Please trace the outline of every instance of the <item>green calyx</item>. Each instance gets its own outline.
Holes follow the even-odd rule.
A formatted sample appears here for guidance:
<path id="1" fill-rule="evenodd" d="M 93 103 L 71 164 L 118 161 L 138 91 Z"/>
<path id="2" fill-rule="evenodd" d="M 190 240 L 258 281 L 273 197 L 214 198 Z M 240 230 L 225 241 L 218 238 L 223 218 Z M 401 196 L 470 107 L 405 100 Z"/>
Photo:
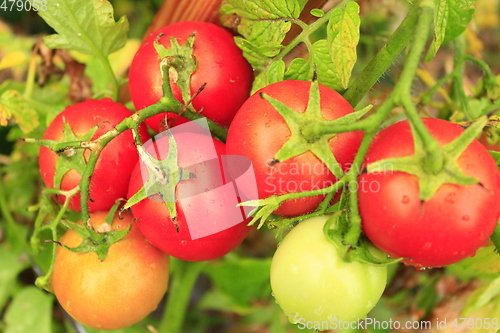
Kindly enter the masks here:
<path id="1" fill-rule="evenodd" d="M 160 71 L 165 66 L 167 66 L 169 70 L 169 77 L 176 83 L 180 90 L 184 101 L 189 101 L 191 98 L 191 76 L 196 70 L 197 66 L 197 62 L 193 52 L 195 40 L 195 34 L 189 36 L 184 45 L 180 45 L 176 38 L 170 38 L 170 47 L 167 48 L 156 40 L 154 42 L 155 49 L 161 59 L 160 66 Z"/>
<path id="2" fill-rule="evenodd" d="M 344 235 L 348 227 L 348 215 L 346 210 L 338 210 L 329 217 L 323 228 L 323 232 L 328 241 L 334 245 L 339 255 L 347 262 L 351 262 L 355 261 L 378 266 L 386 266 L 400 261 L 402 259 L 394 259 L 390 258 L 381 251 L 374 247 L 373 244 L 363 237 L 359 239 L 357 245 L 354 247 L 344 242 Z"/>
<path id="3" fill-rule="evenodd" d="M 421 139 L 412 126 L 412 132 L 414 140 L 415 151 L 414 155 L 397 158 L 390 158 L 371 163 L 367 167 L 367 173 L 398 171 L 408 173 L 416 176 L 419 184 L 419 193 L 421 201 L 426 201 L 432 198 L 436 191 L 444 184 L 454 184 L 464 186 L 478 184 L 480 180 L 466 175 L 458 165 L 457 161 L 460 156 L 474 139 L 480 134 L 487 121 L 485 116 L 474 123 L 468 128 L 458 137 L 448 144 L 438 147 L 442 160 L 437 162 L 441 166 L 434 169 L 432 163 L 437 161 L 431 159 Z"/>
<path id="4" fill-rule="evenodd" d="M 317 81 L 313 81 L 311 85 L 308 104 L 304 113 L 300 113 L 296 111 L 270 96 L 263 93 L 261 95 L 265 100 L 269 102 L 284 119 L 289 128 L 291 134 L 289 138 L 275 155 L 272 164 L 275 164 L 310 151 L 322 161 L 338 179 L 344 174 L 340 165 L 337 161 L 330 148 L 329 141 L 336 134 L 335 129 L 335 125 L 341 125 L 352 122 L 360 118 L 365 112 L 356 112 L 337 119 L 328 121 L 323 118 L 321 111 L 319 85 Z M 315 124 L 327 124 L 330 129 L 327 134 L 319 134 L 315 129 Z"/>
<path id="5" fill-rule="evenodd" d="M 69 247 L 61 243 L 55 242 L 66 249 L 76 253 L 96 252 L 99 260 L 104 261 L 111 246 L 118 241 L 126 236 L 130 230 L 130 226 L 125 229 L 116 231 L 114 230 L 102 232 L 98 232 L 81 224 L 67 221 L 62 222 L 71 229 L 75 230 L 83 239 L 82 243 L 78 246 L 74 248 Z"/>
<path id="6" fill-rule="evenodd" d="M 178 166 L 178 149 L 176 141 L 171 133 L 167 132 L 169 143 L 168 153 L 165 159 L 160 160 L 154 157 L 141 146 L 138 146 L 139 154 L 142 161 L 146 167 L 149 175 L 143 187 L 129 199 L 122 209 L 127 209 L 150 196 L 158 195 L 165 204 L 168 210 L 170 218 L 175 222 L 177 217 L 176 198 L 176 187 L 181 181 L 196 178 L 196 175 Z"/>

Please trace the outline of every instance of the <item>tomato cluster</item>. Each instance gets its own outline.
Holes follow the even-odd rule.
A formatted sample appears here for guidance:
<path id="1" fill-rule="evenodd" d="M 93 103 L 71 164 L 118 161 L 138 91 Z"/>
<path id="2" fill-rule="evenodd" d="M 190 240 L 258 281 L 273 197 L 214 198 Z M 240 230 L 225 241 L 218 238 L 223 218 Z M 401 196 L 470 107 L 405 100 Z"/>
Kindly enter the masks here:
<path id="1" fill-rule="evenodd" d="M 315 81 L 285 80 L 271 84 L 250 95 L 254 74 L 229 32 L 211 23 L 183 22 L 167 26 L 151 34 L 140 47 L 130 67 L 129 84 L 132 102 L 138 111 L 133 117 L 168 98 L 174 98 L 183 108 L 153 115 L 121 132 L 118 128 L 131 118 L 132 112 L 111 99 L 90 100 L 70 106 L 55 118 L 45 133 L 39 159 L 42 178 L 48 188 L 60 189 L 57 199 L 72 210 L 81 211 L 81 195 L 73 190 L 87 181 L 82 177 L 92 156 L 98 155 L 88 186 L 90 221 L 83 221 L 99 233 L 131 227 L 128 235 L 112 244 L 103 262 L 92 252 L 78 253 L 70 250 L 82 244 L 82 236 L 71 229 L 59 240 L 52 277 L 52 288 L 63 307 L 77 320 L 91 327 L 110 329 L 128 326 L 142 319 L 157 306 L 167 289 L 169 256 L 188 261 L 214 260 L 234 250 L 248 234 L 252 218 L 239 204 L 249 198 L 270 205 L 262 216 L 300 222 L 284 238 L 272 260 L 270 281 L 274 296 L 291 321 L 350 321 L 362 318 L 375 306 L 386 285 L 387 269 L 381 264 L 360 262 L 352 253 L 374 245 L 385 253 L 376 255 L 382 263 L 390 257 L 416 267 L 442 267 L 471 256 L 489 240 L 500 218 L 500 172 L 485 147 L 475 140 L 460 147 L 452 145 L 465 130 L 452 122 L 431 118 L 424 119 L 423 123 L 436 142 L 443 161 L 435 171 L 419 144 L 419 139 L 408 120 L 396 123 L 380 131 L 372 141 L 356 174 L 357 193 L 340 180 L 350 174 L 365 134 L 362 130 L 335 130 L 358 121 L 360 116 L 343 96 L 334 90 Z M 346 211 L 346 202 L 359 202 L 360 232 L 356 242 L 347 245 L 343 238 L 351 229 L 339 223 L 331 228 L 324 227 L 335 210 Z M 228 131 L 224 143 L 182 117 L 182 112 L 208 118 L 209 122 Z M 253 177 L 237 185 L 230 173 L 234 165 L 224 162 L 225 156 L 244 156 Z M 127 200 L 123 219 L 115 218 L 111 225 L 103 224 L 103 218 L 119 200 Z M 123 307 L 120 318 L 108 310 L 117 299 Z M 114 131 L 120 132 L 104 148 L 99 143 Z M 130 280 L 140 280 L 140 288 L 125 287 Z M 54 142 L 70 142 L 72 147 L 62 147 Z M 184 75 L 190 70 L 187 89 Z M 381 171 L 381 165 L 392 166 Z"/>
<path id="2" fill-rule="evenodd" d="M 169 256 L 189 261 L 200 261 L 216 259 L 228 253 L 241 243 L 250 230 L 242 208 L 230 209 L 227 203 L 236 203 L 237 198 L 228 197 L 228 192 L 219 190 L 233 185 L 224 183 L 220 160 L 226 153 L 225 143 L 212 138 L 211 134 L 181 131 L 176 135 L 150 137 L 164 126 L 180 125 L 188 121 L 174 113 L 162 113 L 148 118 L 134 129 L 119 130 L 134 113 L 121 104 L 106 98 L 89 100 L 69 106 L 52 121 L 43 136 L 39 159 L 41 177 L 47 187 L 58 191 L 55 198 L 70 209 L 79 212 L 83 211 L 81 194 L 82 178 L 91 159 L 98 156 L 88 183 L 88 201 L 83 201 L 90 216 L 89 226 L 98 234 L 130 228 L 126 236 L 111 244 L 104 261 L 93 251 L 80 252 L 80 245 L 95 242 L 71 228 L 60 238 L 51 277 L 51 288 L 65 310 L 79 322 L 98 329 L 117 329 L 129 326 L 141 320 L 156 308 L 167 290 L 169 271 Z M 189 102 L 195 111 L 226 129 L 238 108 L 249 97 L 253 76 L 252 69 L 233 40 L 233 36 L 226 30 L 211 23 L 197 22 L 183 22 L 164 27 L 150 35 L 138 50 L 130 69 L 130 89 L 132 100 L 138 111 L 159 102 L 163 94 L 162 59 L 155 49 L 155 43 L 162 43 L 166 49 L 176 46 L 189 48 L 196 65 L 189 79 L 193 100 Z M 151 179 L 153 183 L 170 185 L 155 192 L 148 192 L 133 205 L 130 213 L 126 211 L 115 217 L 110 225 L 104 218 L 113 212 L 116 204 L 141 193 Z M 157 170 L 165 178 L 156 178 L 157 174 L 144 169 L 148 162 L 165 163 L 174 151 L 178 152 L 174 158 L 176 170 L 161 167 Z M 174 96 L 181 102 L 185 102 L 176 78 L 172 71 L 169 84 Z M 177 171 L 190 175 L 173 183 L 171 176 Z M 204 231 L 204 224 L 218 224 L 217 218 L 220 224 Z M 164 123 L 166 118 L 174 118 L 175 122 Z M 167 188 L 172 198 L 163 197 Z M 169 207 L 170 203 L 174 205 L 175 217 Z M 199 229 L 203 229 L 205 234 L 194 233 Z M 231 226 L 222 221 L 232 219 Z M 145 142 L 142 150 L 136 146 Z M 191 46 L 186 40 L 193 37 Z M 104 145 L 108 135 L 112 138 Z M 203 85 L 201 93 L 195 93 Z"/>

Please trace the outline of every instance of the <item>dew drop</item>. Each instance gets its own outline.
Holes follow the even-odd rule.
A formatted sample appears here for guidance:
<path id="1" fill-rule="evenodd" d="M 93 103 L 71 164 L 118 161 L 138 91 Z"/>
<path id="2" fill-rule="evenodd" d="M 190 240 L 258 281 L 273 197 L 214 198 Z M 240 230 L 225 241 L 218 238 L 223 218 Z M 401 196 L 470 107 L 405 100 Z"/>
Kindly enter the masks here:
<path id="1" fill-rule="evenodd" d="M 265 127 L 270 127 L 270 123 L 265 123 Z"/>
<path id="2" fill-rule="evenodd" d="M 324 309 L 323 306 L 320 306 L 314 310 L 314 313 L 319 316 L 323 314 L 324 313 Z"/>
<path id="3" fill-rule="evenodd" d="M 215 203 L 215 201 L 216 200 L 212 199 L 211 198 L 210 203 Z"/>
<path id="4" fill-rule="evenodd" d="M 285 313 L 288 318 L 289 322 L 293 324 L 297 324 L 300 318 L 299 319 L 299 314 L 296 312 L 293 312 L 289 313 Z"/>
<path id="5" fill-rule="evenodd" d="M 404 195 L 402 199 L 402 203 L 405 204 L 409 204 L 410 202 L 410 198 L 406 195 Z"/>

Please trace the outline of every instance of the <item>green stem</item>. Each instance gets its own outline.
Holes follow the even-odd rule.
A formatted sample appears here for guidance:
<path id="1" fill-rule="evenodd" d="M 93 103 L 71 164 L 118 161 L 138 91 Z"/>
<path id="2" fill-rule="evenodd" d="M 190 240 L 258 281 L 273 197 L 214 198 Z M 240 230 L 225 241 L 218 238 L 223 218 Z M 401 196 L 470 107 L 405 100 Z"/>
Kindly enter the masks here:
<path id="1" fill-rule="evenodd" d="M 411 95 L 411 89 L 413 81 L 416 75 L 417 70 L 428 39 L 433 18 L 434 8 L 430 5 L 422 8 L 421 14 L 419 17 L 416 32 L 400 78 L 393 92 L 396 103 L 403 106 L 410 121 L 423 143 L 428 158 L 424 161 L 426 165 L 426 169 L 432 173 L 436 173 L 442 169 L 444 163 L 442 153 L 436 140 L 430 135 L 413 103 Z"/>
<path id="2" fill-rule="evenodd" d="M 459 110 L 463 112 L 470 121 L 474 119 L 469 110 L 468 101 L 464 88 L 463 78 L 465 77 L 465 62 L 466 46 L 465 37 L 461 35 L 453 41 L 454 51 L 454 66 L 451 89 L 451 99 L 458 102 Z"/>
<path id="3" fill-rule="evenodd" d="M 409 12 L 406 17 L 401 23 L 387 42 L 372 60 L 368 64 L 343 95 L 349 101 L 351 105 L 356 106 L 372 88 L 383 74 L 390 67 L 406 46 L 415 32 L 416 27 L 420 12 L 418 9 L 418 1 Z"/>
<path id="4" fill-rule="evenodd" d="M 110 82 L 112 86 L 111 98 L 115 101 L 119 100 L 118 99 L 119 91 L 119 87 L 117 79 L 109 61 L 109 59 L 96 50 L 95 54 L 98 59 L 102 64 L 104 71 L 105 75 L 108 77 Z"/>
<path id="5" fill-rule="evenodd" d="M 177 259 L 171 258 L 171 264 L 174 264 L 171 280 L 168 293 L 168 299 L 163 317 L 159 327 L 158 333 L 178 333 L 182 332 L 182 327 L 192 291 L 195 283 L 200 273 L 206 262 L 189 262 Z"/>

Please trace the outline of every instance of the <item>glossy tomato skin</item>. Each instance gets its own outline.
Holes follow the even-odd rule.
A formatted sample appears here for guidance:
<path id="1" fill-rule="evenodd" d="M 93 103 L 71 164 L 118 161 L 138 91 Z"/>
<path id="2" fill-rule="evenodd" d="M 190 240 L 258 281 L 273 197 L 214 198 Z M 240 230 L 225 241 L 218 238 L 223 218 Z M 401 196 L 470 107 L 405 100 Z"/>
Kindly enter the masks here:
<path id="1" fill-rule="evenodd" d="M 242 155 L 248 157 L 252 162 L 256 175 L 259 195 L 261 199 L 276 195 L 320 189 L 332 185 L 337 179 L 322 162 L 310 151 L 276 164 L 271 168 L 269 164 L 282 146 L 287 141 L 291 134 L 288 126 L 281 115 L 265 100 L 261 98 L 260 93 L 265 93 L 298 112 L 302 113 L 306 110 L 311 82 L 295 80 L 287 80 L 266 86 L 254 94 L 245 102 L 237 113 L 229 129 L 226 143 L 228 155 Z M 336 134 L 329 142 L 331 150 L 344 171 L 348 169 L 354 158 L 362 138 L 362 132 L 357 131 Z M 320 84 L 321 108 L 323 117 L 327 120 L 332 120 L 346 115 L 354 111 L 351 105 L 337 92 Z M 310 196 L 283 202 L 275 213 L 286 216 L 297 216 L 314 210 L 322 200 L 324 196 Z"/>
<path id="2" fill-rule="evenodd" d="M 116 137 L 104 148 L 99 157 L 90 184 L 90 192 L 89 211 L 93 212 L 106 210 L 110 209 L 117 200 L 126 196 L 130 174 L 138 159 L 138 154 L 133 140 L 131 131 L 127 130 Z M 42 139 L 60 141 L 64 138 L 64 123 L 68 124 L 77 137 L 81 137 L 97 125 L 99 126 L 92 139 L 96 138 L 110 130 L 124 119 L 133 114 L 124 106 L 108 98 L 100 100 L 89 100 L 69 106 L 52 120 Z M 39 168 L 43 182 L 49 188 L 54 188 L 54 178 L 58 161 L 61 157 L 56 153 L 45 147 L 41 147 L 39 155 Z M 81 176 L 76 170 L 72 169 L 63 176 L 60 186 L 60 190 L 71 190 L 80 184 Z M 69 207 L 76 211 L 80 211 L 80 193 L 71 198 Z M 140 126 L 139 129 L 143 140 L 149 138 L 145 126 Z M 59 202 L 64 203 L 65 196 L 58 196 Z M 88 151 L 83 154 L 87 160 L 89 155 Z M 78 150 L 76 154 L 82 154 Z"/>
<path id="3" fill-rule="evenodd" d="M 375 245 L 393 257 L 404 257 L 407 264 L 419 267 L 438 267 L 448 265 L 473 255 L 477 249 L 485 244 L 495 228 L 500 217 L 500 174 L 493 159 L 479 142 L 474 140 L 458 159 L 458 165 L 466 175 L 479 179 L 480 184 L 464 186 L 449 184 L 442 185 L 431 199 L 424 202 L 420 201 L 418 182 L 416 176 L 401 172 L 388 170 L 384 172 L 362 174 L 359 179 L 359 202 L 363 231 Z M 383 130 L 375 137 L 365 158 L 366 164 L 387 158 L 401 157 L 414 154 L 413 140 L 408 122 L 404 121 L 395 124 Z M 464 131 L 460 126 L 440 119 L 425 118 L 424 122 L 433 137 L 442 145 L 452 141 Z"/>
<path id="4" fill-rule="evenodd" d="M 97 329 L 110 330 L 125 328 L 139 322 L 155 309 L 165 294 L 168 286 L 169 268 L 169 257 L 148 242 L 133 223 L 133 218 L 130 213 L 125 212 L 122 218 L 115 217 L 111 230 L 122 230 L 131 225 L 131 229 L 125 237 L 111 246 L 104 261 L 99 260 L 95 252 L 75 253 L 60 246 L 57 248 L 51 282 L 52 289 L 62 307 L 76 320 L 84 325 Z M 82 241 L 81 236 L 73 230 L 69 230 L 58 240 L 63 244 L 69 247 L 77 247 Z M 107 212 L 98 212 L 91 215 L 91 221 L 94 228 L 100 228 L 107 227 L 105 220 Z"/>
<path id="5" fill-rule="evenodd" d="M 162 95 L 162 77 L 160 67 L 160 59 L 154 47 L 154 41 L 157 40 L 166 47 L 170 47 L 170 38 L 176 38 L 181 45 L 185 44 L 189 35 L 196 34 L 193 54 L 197 62 L 197 67 L 191 78 L 191 94 L 195 93 L 203 84 L 207 84 L 205 88 L 193 101 L 193 107 L 203 115 L 223 126 L 228 126 L 237 110 L 249 95 L 253 79 L 253 73 L 252 69 L 233 40 L 233 35 L 226 30 L 212 23 L 191 21 L 186 21 L 172 24 L 159 29 L 151 34 L 143 43 L 132 61 L 129 74 L 131 99 L 138 110 L 158 102 Z M 147 124 L 158 132 L 158 123 L 163 115 L 157 115 L 147 120 Z M 174 95 L 178 100 L 182 100 L 179 88 L 171 81 L 171 85 Z"/>
<path id="6" fill-rule="evenodd" d="M 343 324 L 339 321 L 354 321 L 364 318 L 367 314 L 376 304 L 384 291 L 387 279 L 387 268 L 382 266 L 375 266 L 354 261 L 348 262 L 344 261 L 337 251 L 335 245 L 328 240 L 323 233 L 323 228 L 329 216 L 319 216 L 302 221 L 287 234 L 279 246 L 272 259 L 270 281 L 273 294 L 277 302 L 292 323 L 297 323 L 299 328 L 315 328 L 313 323 L 324 322 Z"/>
<path id="7" fill-rule="evenodd" d="M 220 156 L 225 154 L 225 144 L 219 141 L 197 133 L 180 133 L 174 135 L 178 152 L 178 166 L 195 174 L 196 178 L 181 181 L 176 187 L 177 209 L 177 217 L 175 222 L 171 219 L 166 204 L 157 195 L 151 196 L 132 206 L 131 209 L 140 230 L 151 243 L 166 253 L 179 259 L 190 261 L 202 261 L 216 259 L 226 254 L 238 246 L 246 236 L 251 229 L 247 225 L 249 219 L 244 218 L 239 208 L 235 217 L 236 198 L 232 198 L 228 192 L 220 192 L 232 184 L 227 184 L 224 188 L 220 168 Z M 134 195 L 144 184 L 144 180 L 148 175 L 138 162 L 132 174 L 128 196 Z M 147 148 L 156 159 L 165 159 L 169 150 L 169 141 L 166 136 Z M 195 228 L 204 229 L 210 229 L 212 222 L 214 228 L 227 225 L 234 221 L 239 222 L 226 229 L 201 237 L 194 237 Z M 215 151 L 215 156 L 210 153 Z"/>

